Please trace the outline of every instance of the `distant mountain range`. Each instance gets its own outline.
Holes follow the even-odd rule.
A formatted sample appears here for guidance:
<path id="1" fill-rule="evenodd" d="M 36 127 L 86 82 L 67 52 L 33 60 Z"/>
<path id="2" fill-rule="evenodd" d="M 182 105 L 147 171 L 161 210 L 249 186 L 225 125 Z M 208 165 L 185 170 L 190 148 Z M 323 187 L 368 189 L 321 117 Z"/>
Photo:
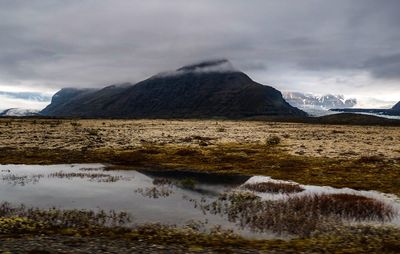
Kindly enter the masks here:
<path id="1" fill-rule="evenodd" d="M 15 116 L 19 117 L 24 116 L 38 116 L 39 114 L 39 110 L 22 109 L 16 108 L 12 108 L 10 109 L 5 110 L 1 112 L 0 111 L 0 116 Z"/>
<path id="2" fill-rule="evenodd" d="M 328 110 L 332 108 L 350 108 L 356 105 L 358 100 L 354 99 L 344 99 L 344 95 L 335 95 L 329 94 L 321 96 L 307 93 L 293 92 L 283 92 L 283 96 L 286 101 L 291 105 L 300 108 L 317 108 L 321 109 Z"/>
<path id="3" fill-rule="evenodd" d="M 283 92 L 283 96 L 286 101 L 291 105 L 300 109 L 306 112 L 312 116 L 322 116 L 332 114 L 334 113 L 328 110 L 337 107 L 344 108 L 352 107 L 357 104 L 357 99 L 345 99 L 343 95 L 335 95 L 331 94 L 321 95 L 315 95 L 310 93 L 292 92 Z"/>
<path id="4" fill-rule="evenodd" d="M 50 105 L 41 111 L 42 115 L 49 116 L 127 118 L 208 118 L 212 117 L 237 118 L 268 116 L 284 116 L 299 117 L 308 115 L 301 110 L 288 104 L 283 98 L 281 92 L 271 87 L 262 85 L 253 81 L 244 73 L 233 68 L 228 60 L 215 60 L 182 67 L 175 71 L 159 74 L 135 84 L 112 85 L 99 90 L 65 88 L 56 93 L 53 97 Z"/>

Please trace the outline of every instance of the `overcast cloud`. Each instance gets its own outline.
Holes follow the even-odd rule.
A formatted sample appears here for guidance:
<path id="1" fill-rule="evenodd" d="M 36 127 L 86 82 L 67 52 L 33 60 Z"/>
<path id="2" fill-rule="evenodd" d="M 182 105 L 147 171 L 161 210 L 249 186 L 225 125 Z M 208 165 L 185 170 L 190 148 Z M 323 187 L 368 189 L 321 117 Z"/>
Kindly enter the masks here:
<path id="1" fill-rule="evenodd" d="M 373 97 L 383 100 L 400 101 L 400 0 L 276 0 L 272 1 L 262 0 L 243 1 L 229 0 L 84 0 L 31 0 L 27 1 L 9 0 L 0 0 L 0 90 L 25 90 L 51 93 L 63 87 L 102 87 L 113 83 L 136 82 L 157 73 L 179 68 L 183 65 L 207 59 L 229 58 L 236 68 L 243 70 L 258 82 L 271 85 L 283 91 L 298 91 L 316 93 L 335 93 L 362 98 Z"/>

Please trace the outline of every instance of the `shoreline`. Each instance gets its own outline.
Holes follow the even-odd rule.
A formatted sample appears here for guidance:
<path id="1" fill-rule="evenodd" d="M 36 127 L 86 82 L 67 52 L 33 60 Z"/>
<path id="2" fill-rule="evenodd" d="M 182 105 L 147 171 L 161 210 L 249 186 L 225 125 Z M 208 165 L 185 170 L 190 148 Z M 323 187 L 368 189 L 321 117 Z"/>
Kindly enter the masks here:
<path id="1" fill-rule="evenodd" d="M 265 122 L 198 120 L 92 120 L 0 119 L 0 164 L 57 164 L 80 163 L 102 163 L 127 166 L 133 169 L 147 168 L 161 170 L 189 170 L 196 171 L 270 176 L 277 179 L 297 181 L 302 184 L 327 185 L 334 187 L 347 187 L 355 189 L 373 190 L 400 195 L 400 133 L 396 127 L 367 126 L 331 126 L 287 123 Z"/>
<path id="2" fill-rule="evenodd" d="M 204 172 L 211 172 L 228 174 L 265 175 L 276 179 L 296 181 L 301 184 L 326 185 L 338 188 L 346 187 L 358 190 L 373 190 L 400 195 L 400 185 L 398 181 L 400 177 L 400 166 L 399 161 L 375 156 L 352 159 L 346 159 L 321 158 L 290 155 L 283 151 L 279 146 L 257 145 L 225 144 L 211 147 L 193 147 L 174 145 L 147 145 L 128 150 L 122 150 L 104 149 L 81 151 L 62 150 L 18 149 L 0 148 L 0 164 L 64 164 L 87 163 L 101 163 L 117 166 L 122 166 L 126 169 L 174 170 Z"/>

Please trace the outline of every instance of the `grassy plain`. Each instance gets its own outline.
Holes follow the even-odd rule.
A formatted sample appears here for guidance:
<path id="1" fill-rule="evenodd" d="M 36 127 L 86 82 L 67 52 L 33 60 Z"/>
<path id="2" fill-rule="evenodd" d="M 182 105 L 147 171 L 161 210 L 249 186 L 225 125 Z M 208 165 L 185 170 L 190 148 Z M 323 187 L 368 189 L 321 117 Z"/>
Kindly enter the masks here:
<path id="1" fill-rule="evenodd" d="M 266 175 L 281 179 L 291 180 L 304 184 L 314 184 L 370 190 L 377 190 L 400 195 L 400 127 L 302 124 L 303 123 L 282 123 L 255 121 L 187 120 L 102 120 L 8 119 L 0 119 L 0 164 L 38 164 L 99 162 L 126 166 L 126 168 L 137 168 L 150 167 L 162 170 L 173 169 Z"/>
<path id="2" fill-rule="evenodd" d="M 277 179 L 292 180 L 301 184 L 325 185 L 367 190 L 374 190 L 400 195 L 400 127 L 339 125 L 328 125 L 258 121 L 198 120 L 89 120 L 67 119 L 24 119 L 2 118 L 0 122 L 0 164 L 106 163 L 127 169 L 149 168 L 161 170 L 185 170 L 270 176 Z M 351 253 L 395 253 L 400 251 L 398 240 L 400 233 L 399 228 L 377 227 L 340 227 L 334 232 L 286 241 L 277 240 L 263 241 L 252 241 L 236 237 L 200 235 L 179 229 L 172 229 L 156 226 L 148 226 L 131 231 L 124 231 L 99 228 L 90 232 L 66 228 L 55 231 L 42 230 L 42 234 L 72 234 L 77 237 L 89 235 L 145 241 L 151 243 L 171 243 L 182 244 L 200 252 L 207 246 L 223 252 L 226 246 L 276 253 L 320 252 Z M 32 229 L 30 222 L 17 217 L 16 219 L 2 219 L 3 228 L 27 225 Z M 31 234 L 23 229 L 22 234 Z"/>

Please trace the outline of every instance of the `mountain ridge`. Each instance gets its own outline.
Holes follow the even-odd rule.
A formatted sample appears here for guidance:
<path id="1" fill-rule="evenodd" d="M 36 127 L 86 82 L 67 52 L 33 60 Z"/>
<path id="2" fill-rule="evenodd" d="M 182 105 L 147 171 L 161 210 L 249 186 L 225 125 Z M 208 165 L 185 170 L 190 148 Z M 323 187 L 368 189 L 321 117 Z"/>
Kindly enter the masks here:
<path id="1" fill-rule="evenodd" d="M 286 101 L 291 105 L 299 108 L 303 108 L 312 107 L 328 110 L 332 108 L 344 107 L 345 108 L 351 108 L 357 104 L 357 100 L 353 98 L 345 99 L 343 95 L 326 94 L 324 95 L 315 95 L 310 93 L 292 92 L 282 92 L 283 96 Z"/>
<path id="2" fill-rule="evenodd" d="M 400 111 L 400 101 L 392 107 L 393 110 L 397 110 Z"/>
<path id="3" fill-rule="evenodd" d="M 63 89 L 58 92 L 52 100 L 52 103 L 40 113 L 46 116 L 104 117 L 131 118 L 204 118 L 215 117 L 240 118 L 277 115 L 288 116 L 307 116 L 305 112 L 289 105 L 283 98 L 281 93 L 274 88 L 257 83 L 252 80 L 244 73 L 232 68 L 230 62 L 226 60 L 215 60 L 182 67 L 173 72 L 161 73 L 135 84 L 128 84 L 124 86 L 110 86 L 97 90 L 73 90 Z"/>

